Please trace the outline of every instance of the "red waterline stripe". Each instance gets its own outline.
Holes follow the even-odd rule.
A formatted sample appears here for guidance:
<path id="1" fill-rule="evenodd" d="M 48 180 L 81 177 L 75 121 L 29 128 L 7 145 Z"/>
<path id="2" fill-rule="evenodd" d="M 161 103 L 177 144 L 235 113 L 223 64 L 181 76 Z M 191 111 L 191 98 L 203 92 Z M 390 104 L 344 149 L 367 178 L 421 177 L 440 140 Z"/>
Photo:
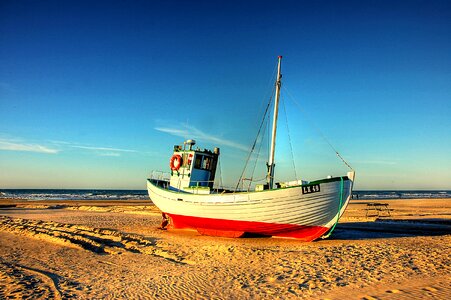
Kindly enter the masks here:
<path id="1" fill-rule="evenodd" d="M 248 221 L 242 221 L 219 219 L 196 217 L 179 215 L 167 213 L 167 214 L 171 219 L 171 227 L 178 229 L 197 229 L 201 234 L 217 236 L 235 237 L 239 237 L 246 233 L 259 234 L 261 235 L 294 238 L 306 241 L 311 241 L 317 239 L 327 232 L 329 228 L 321 226 L 307 226 L 291 224 L 284 224 Z"/>

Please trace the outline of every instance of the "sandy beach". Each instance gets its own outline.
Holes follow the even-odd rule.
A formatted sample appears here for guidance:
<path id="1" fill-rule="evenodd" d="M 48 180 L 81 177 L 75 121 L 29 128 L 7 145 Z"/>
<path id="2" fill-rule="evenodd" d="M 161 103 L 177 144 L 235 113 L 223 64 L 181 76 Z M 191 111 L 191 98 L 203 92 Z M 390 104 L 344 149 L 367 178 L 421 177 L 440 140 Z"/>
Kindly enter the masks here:
<path id="1" fill-rule="evenodd" d="M 236 239 L 202 236 L 193 231 L 159 230 L 161 212 L 148 201 L 26 201 L 0 200 L 0 298 L 9 299 L 101 299 L 105 298 L 152 299 L 415 299 L 446 299 L 451 292 L 450 284 L 451 274 L 450 262 L 451 246 L 451 199 L 427 199 L 368 201 L 353 200 L 330 238 L 310 243 L 289 239 L 254 237 Z M 367 212 L 369 202 L 388 203 L 388 210 Z"/>

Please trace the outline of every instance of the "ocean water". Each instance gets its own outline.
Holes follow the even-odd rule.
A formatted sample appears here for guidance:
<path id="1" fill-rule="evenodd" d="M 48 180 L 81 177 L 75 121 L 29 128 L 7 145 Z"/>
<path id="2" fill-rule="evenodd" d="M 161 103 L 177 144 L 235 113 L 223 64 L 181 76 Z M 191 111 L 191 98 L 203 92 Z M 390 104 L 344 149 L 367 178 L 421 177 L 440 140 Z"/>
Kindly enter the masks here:
<path id="1" fill-rule="evenodd" d="M 451 198 L 451 190 L 413 190 L 391 191 L 384 191 L 380 190 L 378 191 L 353 191 L 353 199 L 367 200 L 390 199 L 408 199 L 431 198 Z"/>
<path id="2" fill-rule="evenodd" d="M 0 189 L 0 199 L 10 198 L 11 199 L 38 200 L 150 200 L 146 190 L 95 190 L 47 189 Z M 451 199 L 451 191 L 447 190 L 419 191 L 409 191 L 405 190 L 401 191 L 353 191 L 353 199 L 366 200 L 391 199 L 403 199 L 426 198 L 447 198 Z"/>
<path id="3" fill-rule="evenodd" d="M 150 200 L 146 190 L 95 190 L 73 189 L 0 189 L 0 199 L 4 199 L 6 198 L 13 199 L 36 200 Z"/>

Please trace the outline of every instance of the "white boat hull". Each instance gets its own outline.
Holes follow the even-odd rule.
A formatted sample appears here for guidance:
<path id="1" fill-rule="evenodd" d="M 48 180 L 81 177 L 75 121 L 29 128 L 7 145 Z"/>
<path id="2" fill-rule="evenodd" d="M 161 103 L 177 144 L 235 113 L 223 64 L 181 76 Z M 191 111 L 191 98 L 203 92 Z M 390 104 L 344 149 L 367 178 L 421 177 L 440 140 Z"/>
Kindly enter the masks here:
<path id="1" fill-rule="evenodd" d="M 170 228 L 181 228 L 194 229 L 203 234 L 219 236 L 238 237 L 246 233 L 302 239 L 306 241 L 312 241 L 326 234 L 334 225 L 345 211 L 351 196 L 354 175 L 351 171 L 347 176 L 321 180 L 306 185 L 255 192 L 242 192 L 204 195 L 171 191 L 158 186 L 153 180 L 148 179 L 147 184 L 149 195 L 154 204 L 170 218 Z"/>

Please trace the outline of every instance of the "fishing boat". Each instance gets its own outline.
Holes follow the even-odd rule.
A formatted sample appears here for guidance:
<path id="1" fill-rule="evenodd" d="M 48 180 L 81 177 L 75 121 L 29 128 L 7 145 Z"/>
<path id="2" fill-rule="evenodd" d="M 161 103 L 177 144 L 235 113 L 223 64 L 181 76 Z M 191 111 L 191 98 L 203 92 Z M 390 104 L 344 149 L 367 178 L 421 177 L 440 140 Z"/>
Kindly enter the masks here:
<path id="1" fill-rule="evenodd" d="M 275 148 L 281 80 L 281 56 L 278 57 L 270 149 L 265 183 L 256 185 L 252 191 L 218 189 L 214 187 L 215 178 L 220 152 L 219 148 L 209 150 L 197 148 L 195 140 L 187 140 L 181 145 L 175 145 L 169 162 L 170 172 L 169 176 L 154 175 L 147 179 L 147 189 L 152 202 L 161 210 L 164 218 L 163 226 L 172 229 L 193 229 L 204 235 L 228 237 L 241 237 L 247 234 L 299 239 L 305 241 L 311 241 L 329 236 L 348 205 L 351 196 L 355 173 L 352 169 L 344 176 L 326 178 L 312 181 L 296 180 L 285 182 L 274 182 L 275 166 Z"/>

